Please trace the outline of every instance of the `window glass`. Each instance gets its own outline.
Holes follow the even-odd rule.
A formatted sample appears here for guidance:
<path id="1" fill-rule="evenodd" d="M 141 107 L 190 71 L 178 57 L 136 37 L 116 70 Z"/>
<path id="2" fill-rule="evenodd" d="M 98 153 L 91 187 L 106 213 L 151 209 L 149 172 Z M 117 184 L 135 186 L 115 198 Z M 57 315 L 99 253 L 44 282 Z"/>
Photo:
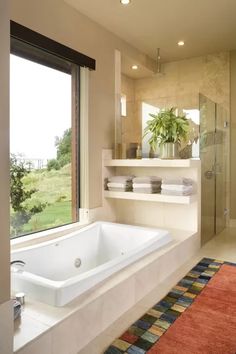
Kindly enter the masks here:
<path id="1" fill-rule="evenodd" d="M 127 100 L 126 95 L 122 94 L 121 97 L 121 115 L 122 117 L 126 117 L 127 115 Z"/>
<path id="2" fill-rule="evenodd" d="M 68 73 L 64 71 L 26 59 L 21 56 L 11 54 L 10 63 L 11 74 L 10 99 L 10 133 L 11 201 L 11 237 L 14 237 L 70 223 L 77 220 L 78 201 L 77 190 L 77 181 L 73 180 L 72 169 L 77 158 L 71 154 L 77 153 L 73 148 L 73 136 L 78 136 L 74 131 L 78 125 L 72 124 L 75 117 L 72 97 L 73 87 L 73 81 L 72 71 Z"/>

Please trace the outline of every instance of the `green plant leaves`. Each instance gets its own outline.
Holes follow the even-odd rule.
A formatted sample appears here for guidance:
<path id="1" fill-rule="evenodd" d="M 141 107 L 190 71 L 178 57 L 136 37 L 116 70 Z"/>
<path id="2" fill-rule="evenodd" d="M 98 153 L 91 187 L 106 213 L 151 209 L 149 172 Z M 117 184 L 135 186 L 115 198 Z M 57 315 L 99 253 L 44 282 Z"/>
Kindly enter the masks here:
<path id="1" fill-rule="evenodd" d="M 163 109 L 157 114 L 148 114 L 153 118 L 147 121 L 147 125 L 144 130 L 144 137 L 151 132 L 151 136 L 149 140 L 149 144 L 151 148 L 155 150 L 158 144 L 160 146 L 166 143 L 180 143 L 181 139 L 186 140 L 189 129 L 189 122 L 185 115 L 181 116 L 177 116 L 175 113 L 175 107 L 168 109 Z"/>

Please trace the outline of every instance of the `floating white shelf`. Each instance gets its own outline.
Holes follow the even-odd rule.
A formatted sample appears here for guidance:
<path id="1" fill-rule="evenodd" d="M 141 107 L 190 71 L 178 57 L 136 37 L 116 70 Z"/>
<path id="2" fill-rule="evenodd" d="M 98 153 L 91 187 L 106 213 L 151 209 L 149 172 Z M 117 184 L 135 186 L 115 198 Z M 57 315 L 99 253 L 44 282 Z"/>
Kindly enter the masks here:
<path id="1" fill-rule="evenodd" d="M 164 167 L 168 168 L 175 167 L 185 168 L 190 167 L 195 167 L 199 166 L 199 159 L 183 159 L 167 160 L 155 158 L 153 159 L 105 159 L 104 162 L 104 166 L 109 167 Z"/>
<path id="2" fill-rule="evenodd" d="M 146 194 L 142 193 L 126 192 L 124 192 L 104 191 L 104 197 L 109 198 L 117 199 L 134 200 L 145 201 L 158 202 L 165 203 L 186 204 L 190 204 L 197 201 L 197 195 L 185 196 L 174 196 L 158 194 Z"/>

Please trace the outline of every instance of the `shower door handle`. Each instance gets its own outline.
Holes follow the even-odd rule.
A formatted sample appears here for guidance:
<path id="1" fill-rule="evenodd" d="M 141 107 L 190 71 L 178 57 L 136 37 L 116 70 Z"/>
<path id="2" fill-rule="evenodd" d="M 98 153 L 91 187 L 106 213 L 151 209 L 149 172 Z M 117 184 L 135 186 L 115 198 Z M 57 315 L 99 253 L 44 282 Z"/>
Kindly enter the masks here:
<path id="1" fill-rule="evenodd" d="M 207 179 L 209 179 L 213 178 L 214 174 L 215 175 L 214 171 L 210 170 L 209 170 L 204 173 L 204 174 Z"/>

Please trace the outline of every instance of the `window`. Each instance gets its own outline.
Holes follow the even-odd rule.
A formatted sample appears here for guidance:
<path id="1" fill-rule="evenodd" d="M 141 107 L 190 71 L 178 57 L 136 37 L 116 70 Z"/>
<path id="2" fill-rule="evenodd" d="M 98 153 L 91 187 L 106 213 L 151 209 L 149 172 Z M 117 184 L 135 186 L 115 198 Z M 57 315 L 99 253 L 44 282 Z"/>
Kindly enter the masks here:
<path id="1" fill-rule="evenodd" d="M 126 117 L 127 115 L 127 101 L 126 96 L 125 94 L 121 94 L 121 115 L 122 117 Z"/>
<path id="2" fill-rule="evenodd" d="M 11 71 L 10 108 L 10 138 L 11 214 L 11 238 L 59 226 L 78 221 L 79 201 L 79 93 L 80 64 L 85 65 L 84 60 L 94 70 L 95 62 L 91 59 L 20 25 L 11 22 L 11 48 L 10 67 Z"/>

